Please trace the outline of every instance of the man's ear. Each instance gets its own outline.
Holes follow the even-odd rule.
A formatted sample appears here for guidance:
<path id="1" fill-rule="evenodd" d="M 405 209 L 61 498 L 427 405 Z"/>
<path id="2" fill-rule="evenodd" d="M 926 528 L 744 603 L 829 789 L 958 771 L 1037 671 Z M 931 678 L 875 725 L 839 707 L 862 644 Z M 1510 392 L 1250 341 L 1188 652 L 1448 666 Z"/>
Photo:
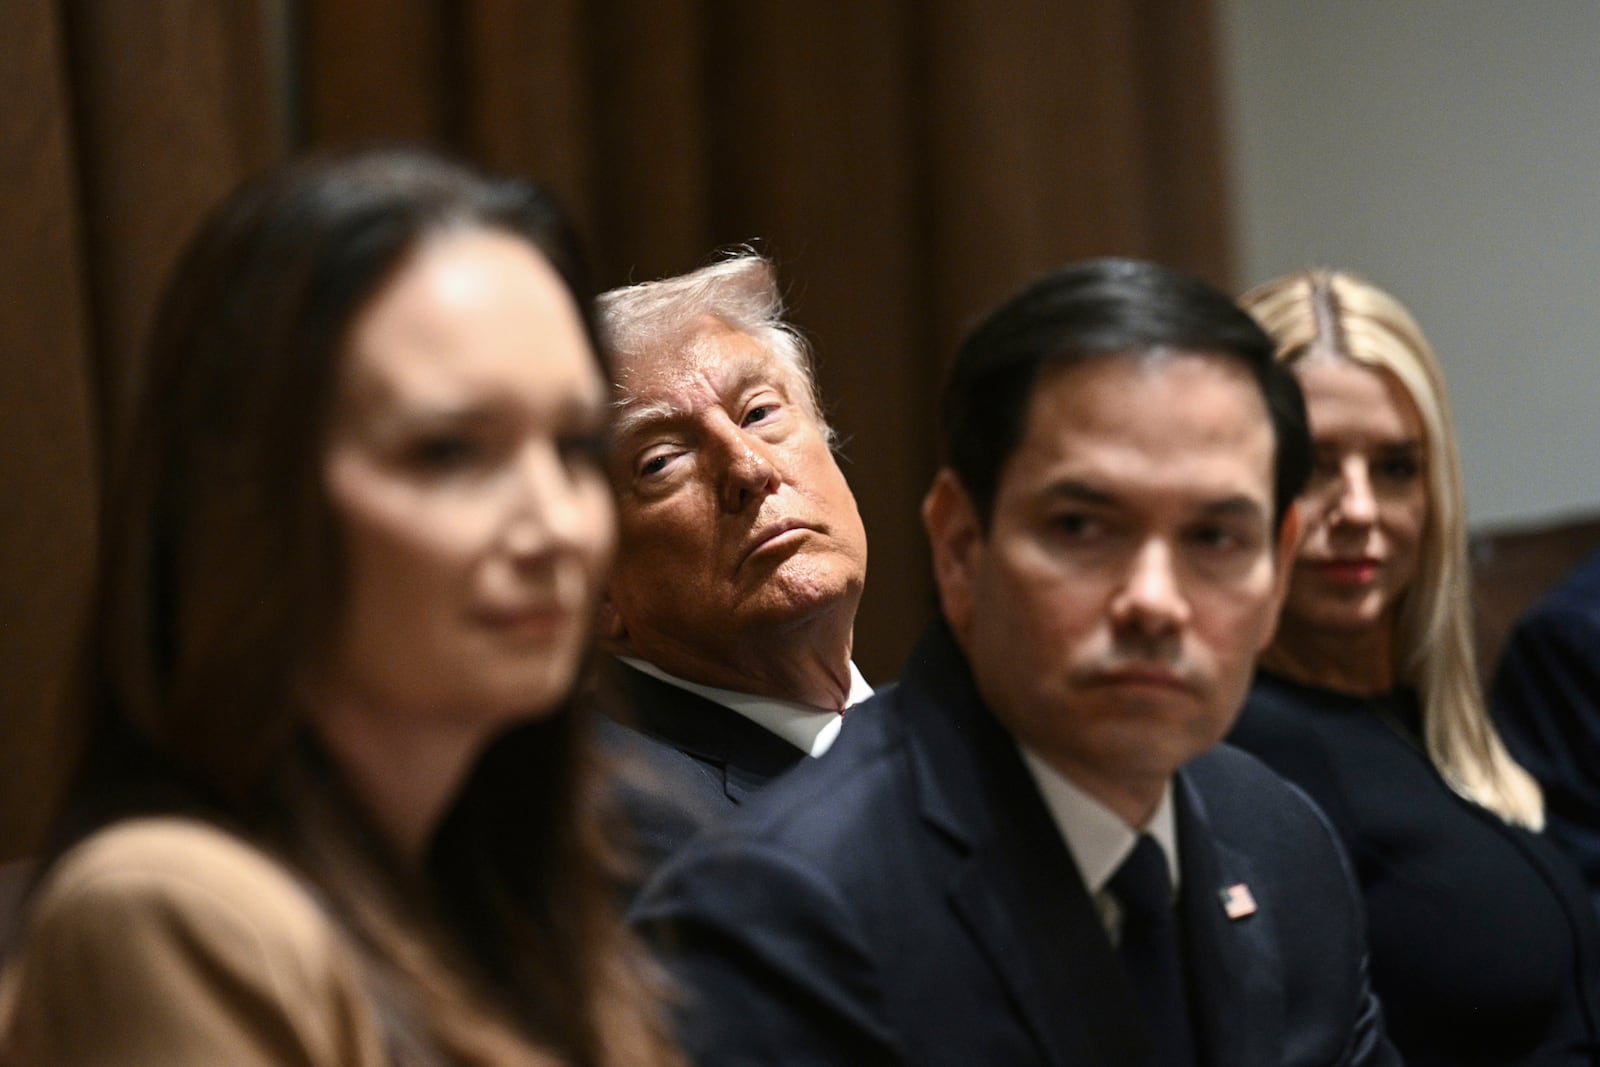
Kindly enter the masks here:
<path id="1" fill-rule="evenodd" d="M 1276 631 L 1276 622 L 1286 598 L 1302 536 L 1302 506 L 1297 499 L 1289 505 L 1277 533 L 1272 607 L 1274 624 L 1269 630 L 1258 652 L 1263 650 L 1271 643 Z"/>
<path id="2" fill-rule="evenodd" d="M 963 638 L 970 628 L 974 610 L 975 588 L 974 578 L 983 542 L 983 530 L 973 501 L 952 470 L 941 468 L 922 503 L 922 518 L 929 540 L 936 583 L 943 615 L 958 638 Z"/>
<path id="3" fill-rule="evenodd" d="M 627 630 L 607 591 L 602 596 L 597 610 L 596 627 L 598 637 L 610 650 L 615 651 L 627 640 Z"/>

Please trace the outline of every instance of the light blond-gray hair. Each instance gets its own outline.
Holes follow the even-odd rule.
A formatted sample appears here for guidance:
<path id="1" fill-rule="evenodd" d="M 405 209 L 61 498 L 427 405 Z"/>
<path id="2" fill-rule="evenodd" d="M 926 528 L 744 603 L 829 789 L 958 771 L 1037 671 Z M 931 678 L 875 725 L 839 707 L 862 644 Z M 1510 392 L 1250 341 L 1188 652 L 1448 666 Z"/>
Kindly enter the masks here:
<path id="1" fill-rule="evenodd" d="M 603 341 L 609 347 L 617 380 L 624 388 L 629 364 L 647 354 L 689 350 L 695 340 L 718 324 L 748 335 L 790 370 L 796 400 L 824 432 L 830 446 L 836 441 L 821 408 L 809 346 L 795 328 L 784 320 L 784 303 L 772 261 L 746 248 L 722 260 L 683 275 L 611 289 L 597 299 L 597 312 Z"/>

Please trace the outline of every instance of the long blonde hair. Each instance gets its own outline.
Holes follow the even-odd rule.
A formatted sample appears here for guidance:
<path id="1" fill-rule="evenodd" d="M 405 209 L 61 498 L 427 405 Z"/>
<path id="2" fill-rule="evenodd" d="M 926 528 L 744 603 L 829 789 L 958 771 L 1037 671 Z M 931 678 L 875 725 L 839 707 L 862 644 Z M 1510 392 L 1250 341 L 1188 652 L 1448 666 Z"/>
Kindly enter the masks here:
<path id="1" fill-rule="evenodd" d="M 1538 783 L 1509 755 L 1487 714 L 1479 685 L 1472 636 L 1469 571 L 1463 483 L 1445 384 L 1439 362 L 1415 320 L 1396 299 L 1359 276 L 1341 271 L 1315 270 L 1289 274 L 1252 289 L 1239 301 L 1276 341 L 1278 361 L 1292 365 L 1316 350 L 1387 372 L 1404 388 L 1421 416 L 1425 436 L 1428 508 L 1417 577 L 1399 598 L 1394 650 L 1400 681 L 1416 688 L 1421 699 L 1425 745 L 1432 762 L 1456 792 L 1512 822 L 1538 831 L 1544 824 L 1544 803 Z"/>

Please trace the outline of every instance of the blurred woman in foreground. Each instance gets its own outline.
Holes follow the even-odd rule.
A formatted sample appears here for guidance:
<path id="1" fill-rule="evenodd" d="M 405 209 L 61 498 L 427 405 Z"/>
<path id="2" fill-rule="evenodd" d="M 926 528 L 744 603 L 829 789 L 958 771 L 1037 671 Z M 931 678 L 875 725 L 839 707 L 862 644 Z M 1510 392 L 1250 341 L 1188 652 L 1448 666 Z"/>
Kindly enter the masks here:
<path id="1" fill-rule="evenodd" d="M 1279 358 L 1293 366 L 1304 392 L 1315 448 L 1315 473 L 1299 503 L 1303 533 L 1280 625 L 1232 738 L 1309 792 L 1339 829 L 1367 901 L 1373 982 L 1397 1049 L 1411 1065 L 1571 1065 L 1596 1063 L 1596 955 L 1600 941 L 1575 872 L 1539 837 L 1543 803 L 1536 783 L 1509 757 L 1485 713 L 1473 657 L 1464 507 L 1458 459 L 1440 366 L 1417 325 L 1394 298 L 1352 274 L 1320 271 L 1289 275 L 1248 292 L 1241 302 L 1278 342 Z"/>
<path id="2" fill-rule="evenodd" d="M 589 298 L 565 223 L 543 194 L 525 182 L 491 180 L 420 152 L 390 151 L 299 163 L 242 189 L 209 221 L 183 258 L 159 308 L 133 440 L 114 484 L 87 655 L 88 745 L 54 858 L 36 892 L 21 952 L 0 988 L 0 1027 L 8 1054 L 27 1064 L 658 1064 L 672 1062 L 641 957 L 608 908 L 614 895 L 589 807 L 588 731 L 568 708 L 614 538 L 612 501 L 596 455 L 606 426 L 607 390 L 590 325 Z M 538 737 L 512 842 L 484 829 L 463 863 L 429 877 L 428 841 L 476 756 L 498 732 L 532 720 Z"/>

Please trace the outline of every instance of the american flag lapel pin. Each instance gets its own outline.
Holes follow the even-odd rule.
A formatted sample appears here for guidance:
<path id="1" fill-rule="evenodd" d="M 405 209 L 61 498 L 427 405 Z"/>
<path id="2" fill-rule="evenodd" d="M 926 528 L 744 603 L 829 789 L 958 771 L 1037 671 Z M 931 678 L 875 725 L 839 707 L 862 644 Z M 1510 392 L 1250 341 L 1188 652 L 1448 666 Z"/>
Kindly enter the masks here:
<path id="1" fill-rule="evenodd" d="M 1257 912 L 1257 905 L 1247 885 L 1241 882 L 1219 890 L 1219 896 L 1225 913 L 1230 920 L 1238 921 Z"/>

